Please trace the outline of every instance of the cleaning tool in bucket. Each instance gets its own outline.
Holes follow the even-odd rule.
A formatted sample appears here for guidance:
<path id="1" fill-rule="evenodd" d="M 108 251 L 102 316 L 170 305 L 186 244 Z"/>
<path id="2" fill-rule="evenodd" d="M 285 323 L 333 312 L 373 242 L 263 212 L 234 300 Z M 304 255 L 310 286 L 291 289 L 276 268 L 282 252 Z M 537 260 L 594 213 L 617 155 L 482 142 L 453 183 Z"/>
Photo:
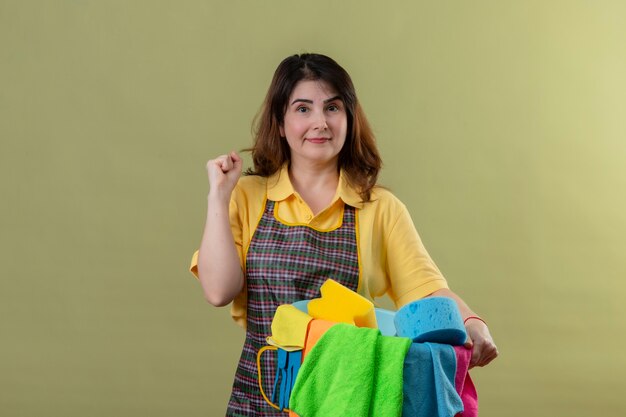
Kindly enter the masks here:
<path id="1" fill-rule="evenodd" d="M 367 327 L 377 329 L 376 317 L 373 303 L 362 296 L 337 282 L 328 278 L 320 288 L 321 298 L 312 299 L 308 304 L 308 314 L 314 318 L 356 325 L 358 327 Z"/>
<path id="2" fill-rule="evenodd" d="M 257 368 L 259 388 L 262 396 L 268 404 L 281 411 L 289 412 L 289 404 L 291 395 L 300 367 L 302 360 L 302 350 L 294 351 L 288 351 L 272 345 L 262 347 L 257 354 Z M 261 355 L 268 350 L 277 350 L 276 373 L 271 400 L 264 392 L 260 365 Z"/>
<path id="3" fill-rule="evenodd" d="M 386 309 L 376 307 L 375 310 L 375 315 L 378 327 L 382 335 L 387 336 L 396 336 L 397 332 L 394 323 L 395 311 L 391 311 Z M 305 313 L 308 313 L 308 305 L 310 300 L 300 300 L 291 304 L 299 310 Z"/>
<path id="4" fill-rule="evenodd" d="M 299 350 L 304 348 L 308 324 L 313 318 L 290 304 L 278 305 L 271 324 L 272 335 L 267 337 L 267 343 L 289 351 Z"/>
<path id="5" fill-rule="evenodd" d="M 429 297 L 409 303 L 402 307 L 395 315 L 394 322 L 399 336 L 408 338 L 417 343 L 428 342 L 455 345 L 463 345 L 467 336 L 461 315 L 455 301 L 446 297 Z"/>

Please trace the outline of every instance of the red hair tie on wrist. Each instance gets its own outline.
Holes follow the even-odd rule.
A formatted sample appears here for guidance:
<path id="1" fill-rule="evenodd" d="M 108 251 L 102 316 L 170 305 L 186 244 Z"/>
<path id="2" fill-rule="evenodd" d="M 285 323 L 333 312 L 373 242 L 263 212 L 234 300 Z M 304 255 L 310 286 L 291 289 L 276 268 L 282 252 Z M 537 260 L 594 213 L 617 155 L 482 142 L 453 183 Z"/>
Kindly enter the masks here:
<path id="1" fill-rule="evenodd" d="M 464 325 L 465 325 L 467 321 L 471 319 L 475 319 L 479 320 L 485 324 L 486 325 L 488 324 L 481 318 L 477 316 L 470 316 L 466 318 L 465 317 L 464 323 L 463 321 Z"/>

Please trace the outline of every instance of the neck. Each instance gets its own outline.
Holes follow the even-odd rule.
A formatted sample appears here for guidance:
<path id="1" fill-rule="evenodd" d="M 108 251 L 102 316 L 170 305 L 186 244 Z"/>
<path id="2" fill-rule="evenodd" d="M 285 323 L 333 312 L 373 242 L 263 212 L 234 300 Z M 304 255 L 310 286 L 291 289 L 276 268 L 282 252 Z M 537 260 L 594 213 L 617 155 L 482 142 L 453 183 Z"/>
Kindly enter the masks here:
<path id="1" fill-rule="evenodd" d="M 293 160 L 289 170 L 290 179 L 295 191 L 304 199 L 315 214 L 329 205 L 335 195 L 339 182 L 339 171 L 336 164 L 321 166 L 301 164 L 294 165 Z"/>
<path id="2" fill-rule="evenodd" d="M 335 191 L 338 184 L 339 176 L 339 171 L 336 164 L 321 166 L 300 164 L 294 165 L 293 161 L 289 168 L 290 179 L 294 188 L 298 193 L 313 188 L 324 188 L 329 186 Z"/>

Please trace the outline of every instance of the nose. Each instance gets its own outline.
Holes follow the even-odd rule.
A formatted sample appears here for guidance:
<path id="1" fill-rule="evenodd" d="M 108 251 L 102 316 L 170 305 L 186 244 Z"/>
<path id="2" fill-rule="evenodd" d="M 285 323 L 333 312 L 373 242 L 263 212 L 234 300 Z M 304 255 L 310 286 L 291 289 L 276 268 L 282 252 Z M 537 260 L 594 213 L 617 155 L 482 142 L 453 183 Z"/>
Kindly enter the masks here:
<path id="1" fill-rule="evenodd" d="M 320 130 L 326 130 L 328 127 L 325 115 L 323 111 L 322 112 L 318 112 L 315 122 L 315 129 Z"/>

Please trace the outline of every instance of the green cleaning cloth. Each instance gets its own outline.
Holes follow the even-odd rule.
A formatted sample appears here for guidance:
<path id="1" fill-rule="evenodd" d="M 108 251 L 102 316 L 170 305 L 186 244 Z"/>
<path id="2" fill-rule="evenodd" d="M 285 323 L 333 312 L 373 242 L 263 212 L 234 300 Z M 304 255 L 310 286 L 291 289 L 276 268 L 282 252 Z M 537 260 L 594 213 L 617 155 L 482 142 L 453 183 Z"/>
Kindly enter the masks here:
<path id="1" fill-rule="evenodd" d="M 397 417 L 402 415 L 403 391 L 403 370 L 404 360 L 411 343 L 409 338 L 381 336 L 379 329 L 361 328 L 347 324 L 340 323 L 327 330 L 303 361 L 290 397 L 290 408 L 301 417 L 353 416 L 362 417 L 370 416 L 379 417 Z"/>

